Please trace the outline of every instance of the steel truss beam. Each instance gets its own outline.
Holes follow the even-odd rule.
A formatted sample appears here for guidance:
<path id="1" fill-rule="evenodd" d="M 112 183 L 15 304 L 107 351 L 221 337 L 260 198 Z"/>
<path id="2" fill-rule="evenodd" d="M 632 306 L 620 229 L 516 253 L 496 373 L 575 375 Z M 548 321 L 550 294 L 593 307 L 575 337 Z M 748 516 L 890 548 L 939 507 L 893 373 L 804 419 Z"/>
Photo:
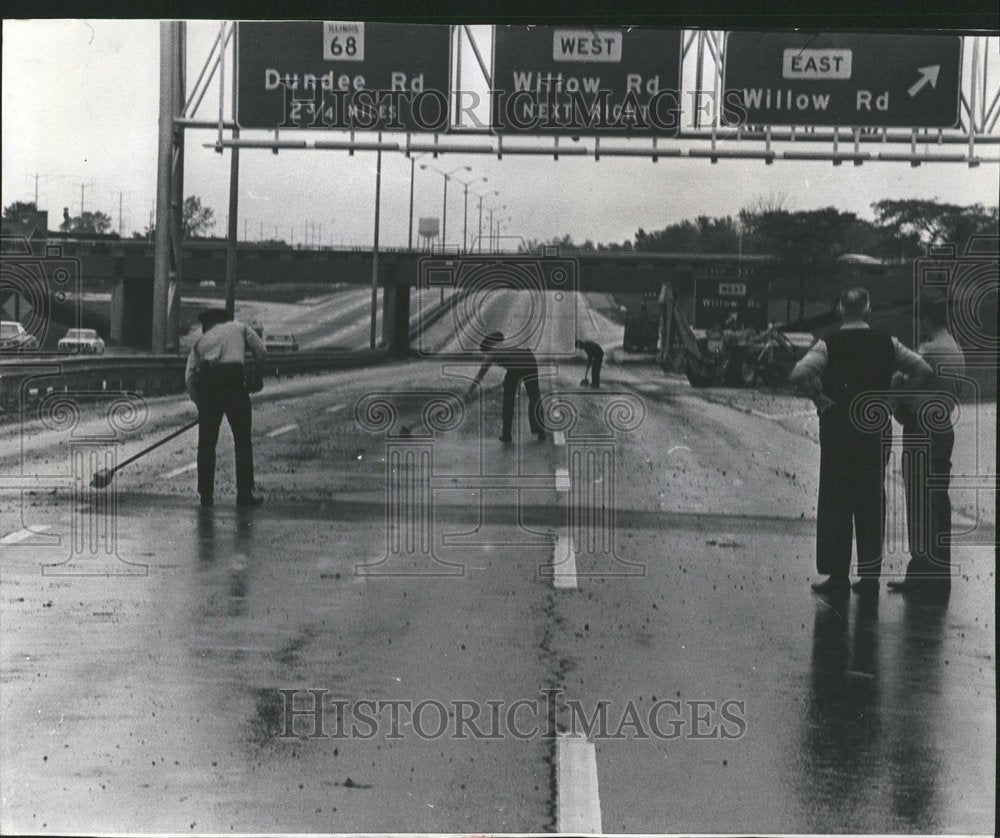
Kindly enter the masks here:
<path id="1" fill-rule="evenodd" d="M 1000 38 L 965 35 L 967 51 L 971 47 L 971 66 L 962 67 L 963 126 L 957 129 L 875 129 L 846 126 L 835 128 L 788 127 L 759 125 L 736 127 L 721 125 L 719 109 L 705 117 L 699 109 L 682 115 L 683 128 L 676 139 L 610 141 L 591 138 L 560 144 L 558 138 L 523 139 L 497 136 L 487 128 L 456 127 L 443 136 L 451 139 L 442 143 L 439 135 L 419 135 L 425 139 L 376 140 L 373 132 L 358 140 L 352 131 L 345 139 L 300 139 L 302 132 L 291 132 L 295 139 L 283 139 L 278 130 L 263 136 L 240 137 L 234 121 L 224 120 L 222 107 L 225 82 L 225 52 L 233 33 L 233 25 L 222 25 L 187 105 L 174 120 L 179 129 L 216 129 L 216 142 L 203 144 L 216 150 L 245 148 L 290 150 L 383 151 L 407 153 L 456 154 L 514 155 L 591 157 L 649 157 L 654 163 L 661 157 L 684 157 L 702 159 L 755 159 L 770 164 L 775 160 L 828 161 L 837 166 L 847 161 L 856 166 L 867 162 L 962 163 L 974 168 L 982 163 L 1000 163 L 1000 154 L 993 153 L 1000 142 L 1000 73 L 995 56 L 992 77 L 989 71 L 989 54 L 997 52 Z M 723 30 L 688 30 L 683 36 L 683 53 L 689 65 L 682 77 L 694 77 L 696 89 L 720 102 L 726 40 Z M 220 87 L 219 120 L 196 120 L 195 112 L 218 68 Z M 488 63 L 470 26 L 455 26 L 455 34 L 471 46 L 484 81 L 489 84 Z M 943 150 L 945 146 L 965 146 L 962 153 Z M 829 146 L 823 149 L 786 146 Z M 209 73 L 199 92 L 206 69 Z"/>

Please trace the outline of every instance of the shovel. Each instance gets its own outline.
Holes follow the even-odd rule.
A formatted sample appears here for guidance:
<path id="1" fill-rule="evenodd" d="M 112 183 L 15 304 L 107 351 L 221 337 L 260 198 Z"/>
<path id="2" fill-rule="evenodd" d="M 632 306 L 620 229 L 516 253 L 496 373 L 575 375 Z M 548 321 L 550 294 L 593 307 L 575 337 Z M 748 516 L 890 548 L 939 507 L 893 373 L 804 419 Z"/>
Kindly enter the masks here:
<path id="1" fill-rule="evenodd" d="M 104 469 L 94 474 L 90 485 L 95 488 L 102 489 L 108 486 L 118 470 L 142 457 L 150 452 L 198 425 L 198 420 L 196 419 L 168 435 L 119 464 L 114 469 Z"/>

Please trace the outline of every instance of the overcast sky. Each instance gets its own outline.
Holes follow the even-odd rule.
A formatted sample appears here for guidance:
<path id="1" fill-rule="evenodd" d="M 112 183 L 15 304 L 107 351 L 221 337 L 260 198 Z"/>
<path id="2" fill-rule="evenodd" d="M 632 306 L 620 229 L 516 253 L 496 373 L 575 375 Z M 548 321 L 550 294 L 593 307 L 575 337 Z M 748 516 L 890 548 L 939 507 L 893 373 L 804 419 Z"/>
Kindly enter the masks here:
<path id="1" fill-rule="evenodd" d="M 55 227 L 65 205 L 74 216 L 80 212 L 81 184 L 85 209 L 105 211 L 118 227 L 119 191 L 123 193 L 125 233 L 145 229 L 156 191 L 159 29 L 156 21 L 58 20 L 50 21 L 3 21 L 2 201 L 34 200 L 37 173 L 39 200 Z M 996 204 L 1000 183 L 1000 166 L 993 164 L 971 169 L 958 163 L 912 167 L 905 163 L 870 163 L 860 166 L 800 162 L 724 161 L 602 157 L 600 161 L 507 156 L 449 155 L 426 161 L 445 171 L 468 165 L 473 171 L 459 175 L 489 179 L 478 184 L 511 217 L 503 231 L 533 239 L 571 234 L 575 240 L 618 241 L 633 237 L 639 226 L 649 230 L 695 215 L 731 215 L 756 197 L 782 191 L 793 210 L 832 206 L 871 218 L 870 203 L 885 198 L 936 198 L 947 202 Z M 245 219 L 251 237 L 280 235 L 300 240 L 305 221 L 321 226 L 324 243 L 371 244 L 374 207 L 375 153 L 288 151 L 276 156 L 267 150 L 241 152 L 240 237 Z M 228 204 L 229 158 L 201 145 L 215 139 L 215 131 L 188 131 L 185 155 L 185 194 L 196 194 L 217 213 L 219 235 Z M 410 162 L 395 152 L 383 157 L 381 239 L 383 245 L 406 245 Z M 219 22 L 193 21 L 188 24 L 188 90 L 219 31 Z M 415 216 L 441 216 L 443 177 L 416 169 Z M 463 210 L 461 186 L 449 186 L 448 243 L 460 242 Z M 482 83 L 471 49 L 465 48 L 462 68 L 469 87 Z M 202 102 L 198 117 L 216 119 L 219 107 L 217 82 Z M 486 62 L 490 61 L 489 27 L 472 27 Z M 989 42 L 990 72 L 1000 71 L 998 40 Z M 476 232 L 478 203 L 469 196 L 469 236 Z"/>

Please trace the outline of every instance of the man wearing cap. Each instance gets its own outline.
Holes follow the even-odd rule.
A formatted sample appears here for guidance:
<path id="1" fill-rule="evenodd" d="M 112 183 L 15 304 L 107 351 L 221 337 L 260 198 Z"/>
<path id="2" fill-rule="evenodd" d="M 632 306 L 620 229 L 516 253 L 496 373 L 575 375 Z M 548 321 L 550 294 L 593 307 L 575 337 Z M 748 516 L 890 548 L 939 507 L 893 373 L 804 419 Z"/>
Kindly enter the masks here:
<path id="1" fill-rule="evenodd" d="M 819 593 L 835 594 L 852 589 L 862 595 L 878 594 L 881 569 L 885 516 L 884 479 L 892 441 L 891 420 L 887 403 L 884 411 L 866 401 L 884 396 L 889 391 L 893 373 L 900 371 L 916 382 L 931 374 L 931 367 L 916 353 L 902 345 L 895 337 L 873 331 L 866 321 L 870 315 L 869 295 L 864 288 L 850 288 L 842 293 L 838 308 L 843 323 L 838 330 L 824 340 L 818 340 L 794 368 L 789 379 L 816 404 L 820 419 L 820 474 L 817 510 L 817 570 L 829 578 L 812 586 Z M 860 579 L 850 586 L 849 575 L 852 553 L 852 534 L 857 546 L 857 563 Z"/>
<path id="2" fill-rule="evenodd" d="M 243 361 L 248 350 L 258 362 L 266 357 L 266 349 L 259 335 L 246 324 L 235 320 L 223 310 L 207 309 L 198 316 L 203 332 L 191 349 L 186 368 L 186 384 L 189 395 L 198 408 L 199 419 L 198 464 L 198 489 L 202 506 L 213 506 L 214 500 L 216 449 L 222 417 L 226 416 L 233 435 L 236 466 L 237 506 L 258 506 L 263 500 L 254 495 L 253 453 L 251 436 L 252 412 Z"/>
<path id="3" fill-rule="evenodd" d="M 540 400 L 539 375 L 536 357 L 530 349 L 501 349 L 505 336 L 500 332 L 494 332 L 487 335 L 480 344 L 480 349 L 486 357 L 466 395 L 470 398 L 476 387 L 482 380 L 491 365 L 495 364 L 504 368 L 506 373 L 503 383 L 502 429 L 500 442 L 511 442 L 515 400 L 519 385 L 523 382 L 528 398 L 528 414 L 530 431 L 543 443 L 547 438 L 539 417 Z"/>

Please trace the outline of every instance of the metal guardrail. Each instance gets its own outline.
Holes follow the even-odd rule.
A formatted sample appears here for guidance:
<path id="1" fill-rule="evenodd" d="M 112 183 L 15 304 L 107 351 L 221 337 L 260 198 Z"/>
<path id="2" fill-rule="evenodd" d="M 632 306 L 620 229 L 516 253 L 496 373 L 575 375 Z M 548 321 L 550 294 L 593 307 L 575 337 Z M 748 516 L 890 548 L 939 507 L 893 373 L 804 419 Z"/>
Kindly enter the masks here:
<path id="1" fill-rule="evenodd" d="M 177 355 L 156 355 L 125 357 L 73 358 L 39 355 L 35 356 L 20 356 L 14 360 L 4 357 L 0 366 L 0 406 L 5 414 L 17 414 L 55 392 L 74 393 L 130 393 L 146 396 L 168 395 L 185 392 L 186 357 Z M 389 357 L 386 349 L 357 351 L 324 351 L 279 353 L 271 354 L 262 366 L 265 376 L 281 377 L 361 367 L 381 363 Z"/>

